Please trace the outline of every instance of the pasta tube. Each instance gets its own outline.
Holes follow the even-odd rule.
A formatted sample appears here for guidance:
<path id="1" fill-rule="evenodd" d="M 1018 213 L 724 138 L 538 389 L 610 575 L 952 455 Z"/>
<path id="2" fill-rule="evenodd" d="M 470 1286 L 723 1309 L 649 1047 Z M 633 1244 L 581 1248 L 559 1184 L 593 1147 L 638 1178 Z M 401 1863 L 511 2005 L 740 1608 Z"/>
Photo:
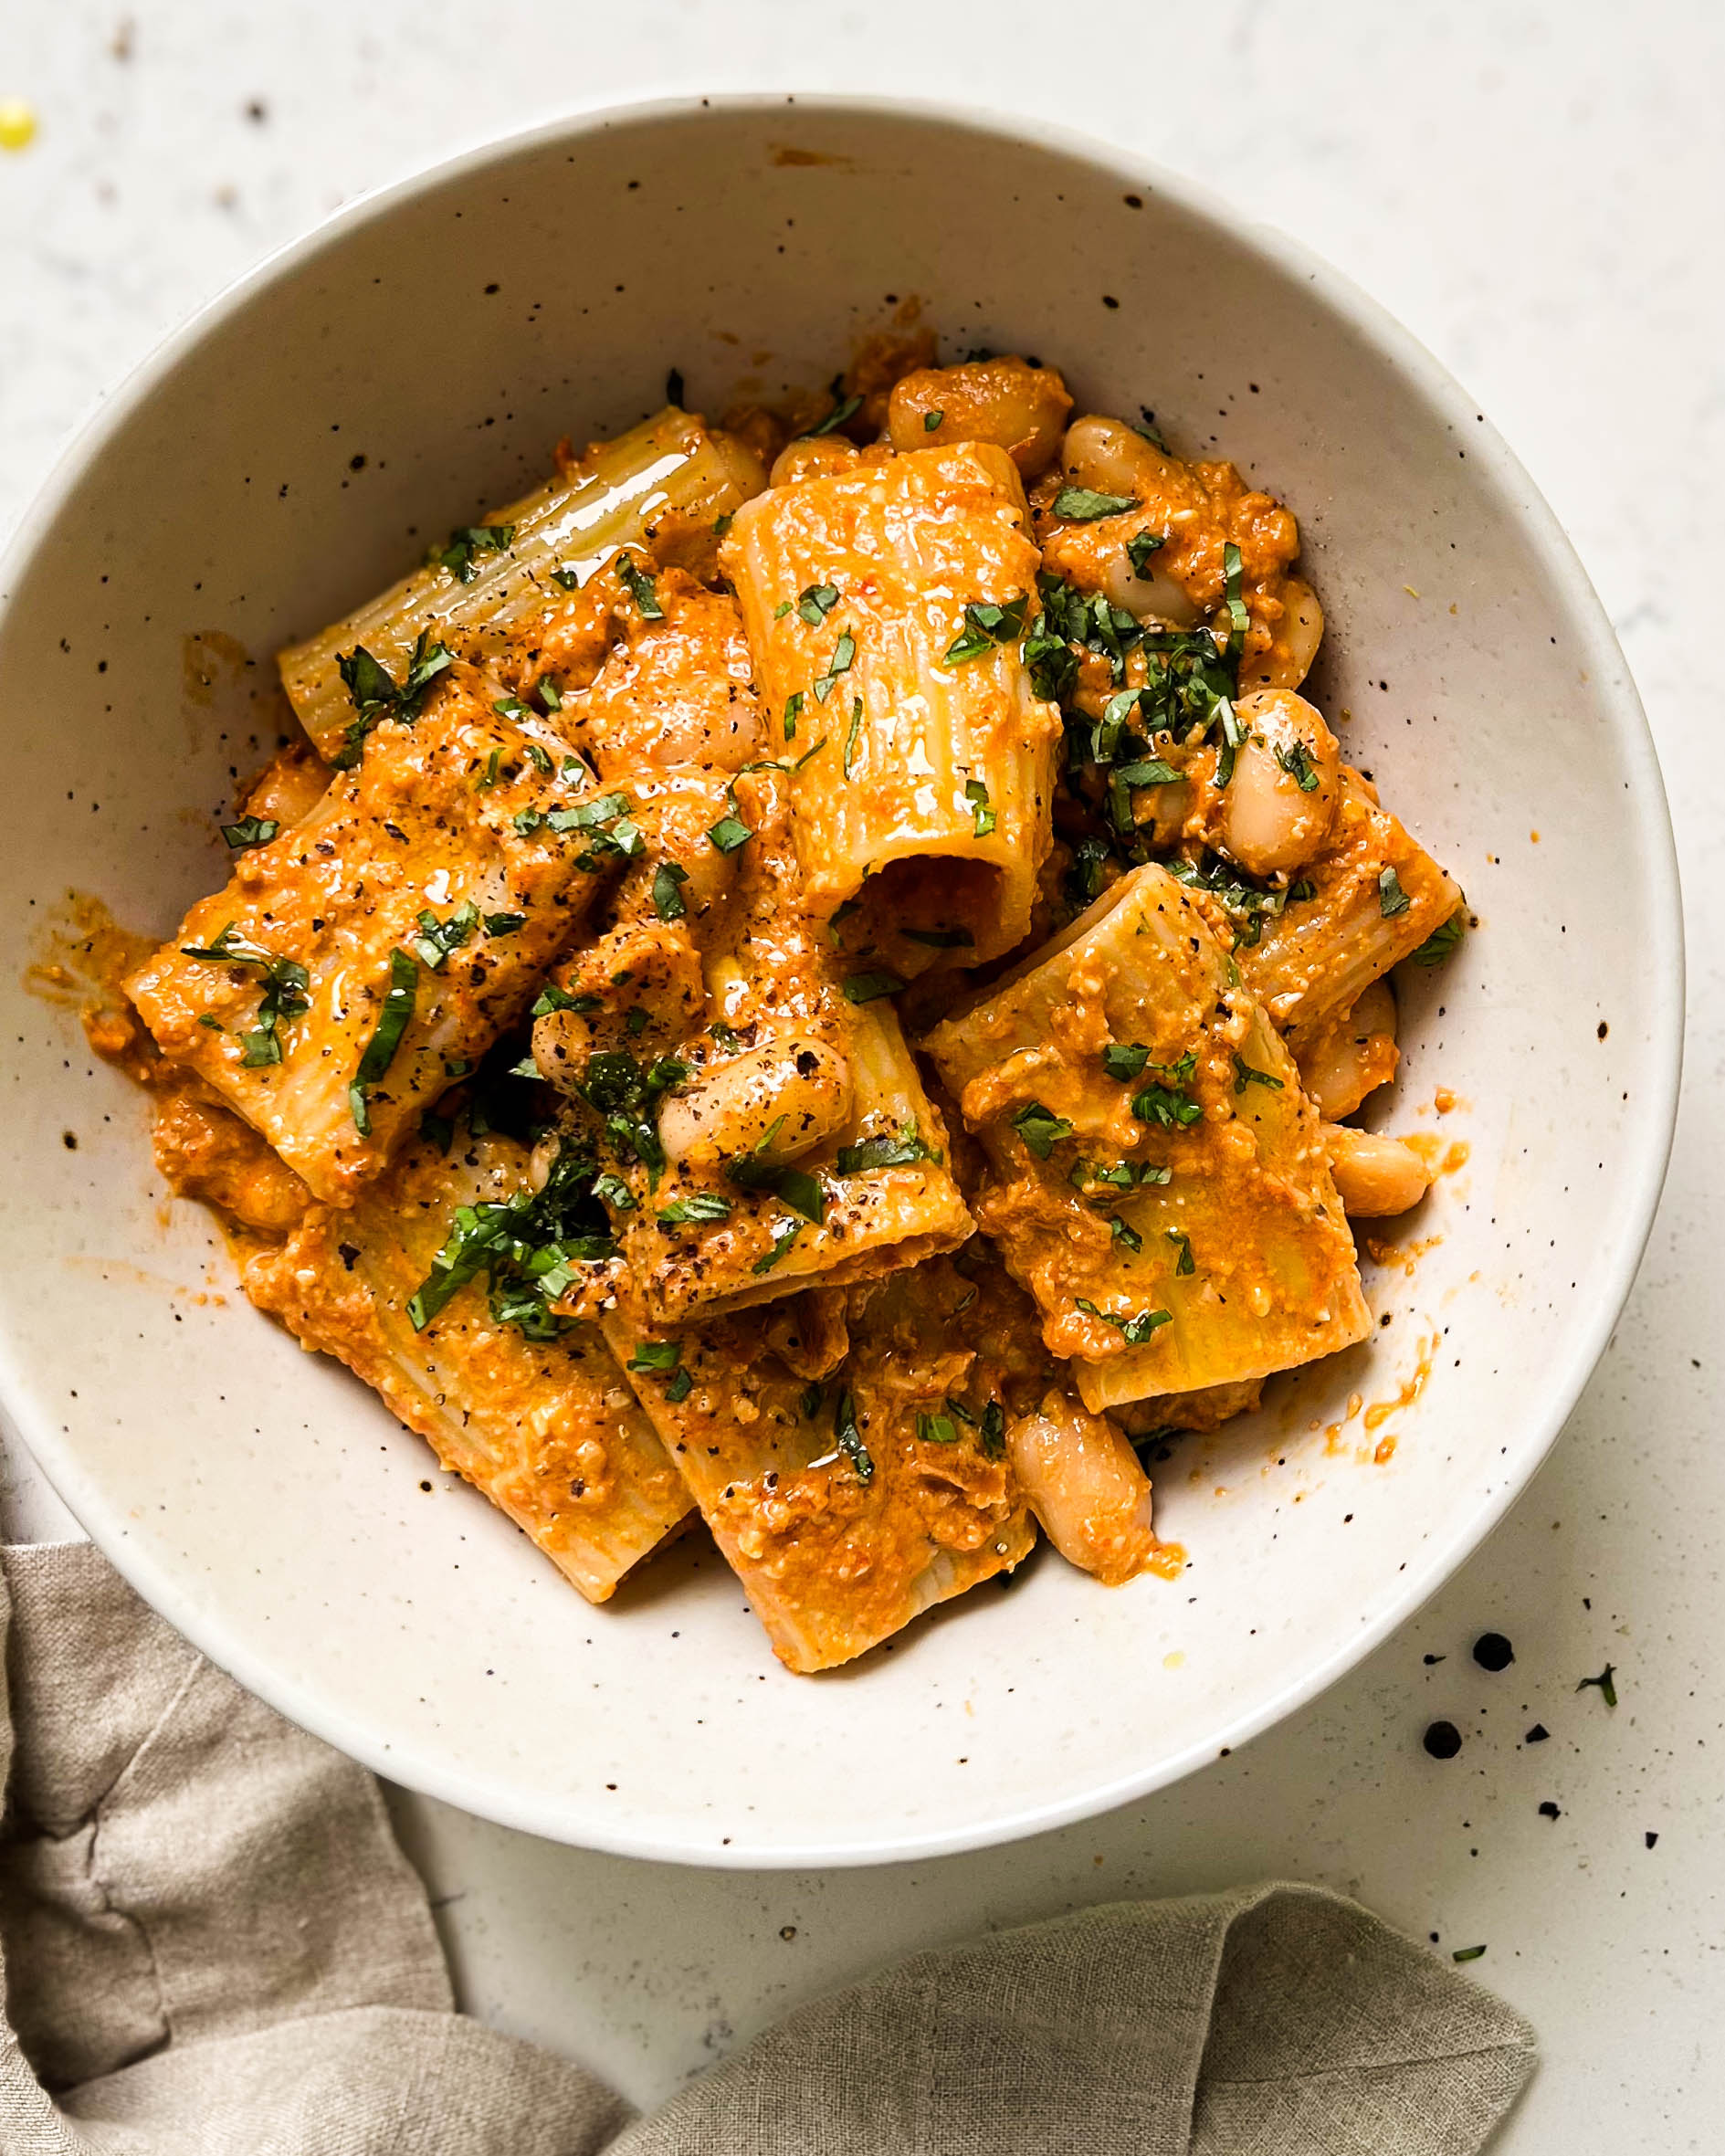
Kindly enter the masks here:
<path id="1" fill-rule="evenodd" d="M 590 1603 L 607 1600 L 622 1575 L 659 1544 L 691 1510 L 689 1499 L 595 1325 L 553 1320 L 521 1270 L 485 1278 L 484 1257 L 503 1266 L 506 1239 L 532 1233 L 534 1215 L 526 1148 L 503 1136 L 464 1130 L 447 1152 L 434 1137 L 411 1140 L 386 1178 L 345 1209 L 313 1206 L 282 1246 L 255 1248 L 243 1266 L 242 1281 L 252 1302 L 280 1320 L 307 1348 L 333 1355 L 378 1393 L 399 1419 L 431 1443 L 444 1467 L 470 1481 L 523 1530 Z M 452 1225 L 471 1221 L 465 1250 Z"/>
<path id="2" fill-rule="evenodd" d="M 407 1126 L 527 1011 L 544 970 L 580 929 L 618 842 L 609 836 L 615 800 L 593 794 L 587 770 L 554 740 L 497 712 L 479 675 L 460 668 L 438 681 L 416 722 L 385 720 L 373 731 L 358 770 L 338 773 L 318 805 L 292 828 L 241 852 L 227 888 L 193 906 L 172 941 L 130 978 L 125 987 L 166 1057 L 193 1070 L 265 1137 L 322 1201 L 342 1205 L 381 1173 Z"/>
<path id="3" fill-rule="evenodd" d="M 1287 903 L 1237 954 L 1242 977 L 1298 1053 L 1305 1049 L 1375 981 L 1415 950 L 1464 904 L 1460 888 L 1376 800 L 1375 790 L 1355 772 L 1343 767 L 1341 794 L 1330 843 L 1288 889 Z"/>
<path id="4" fill-rule="evenodd" d="M 605 1320 L 611 1345 L 784 1663 L 802 1673 L 843 1664 L 896 1633 L 923 1611 L 1021 1562 L 1036 1534 L 1006 1453 L 1007 1423 L 1037 1407 L 1047 1368 L 1023 1324 L 1019 1299 L 991 1266 L 941 1260 L 850 1299 L 816 1294 L 784 1307 L 781 1324 L 735 1317 L 676 1336 L 640 1337 L 623 1314 Z"/>
<path id="5" fill-rule="evenodd" d="M 1370 1322 L 1318 1120 L 1300 1089 L 1293 1060 L 1197 905 L 1167 871 L 1152 863 L 1110 888 L 1058 941 L 986 989 L 934 1030 L 925 1045 L 988 1158 L 988 1172 L 974 1211 L 1040 1309 L 1047 1347 L 1072 1359 L 1080 1394 L 1091 1411 L 1146 1397 L 1234 1384 L 1329 1353 L 1363 1337 Z"/>
<path id="6" fill-rule="evenodd" d="M 278 656 L 282 683 L 305 729 L 326 759 L 340 756 L 356 710 L 342 665 L 361 650 L 398 684 L 408 677 L 416 646 L 422 652 L 447 640 L 468 657 L 482 658 L 503 645 L 512 626 L 554 603 L 560 590 L 584 584 L 620 547 L 646 540 L 670 516 L 708 526 L 740 508 L 745 486 L 760 483 L 728 443 L 709 434 L 699 417 L 671 407 L 610 443 L 596 444 L 579 463 L 479 525 L 456 532 L 426 565 L 356 612 Z"/>
<path id="7" fill-rule="evenodd" d="M 1034 695 L 1021 652 L 1025 628 L 1036 615 L 1036 556 L 1018 473 L 1006 451 L 983 442 L 860 459 L 849 468 L 768 491 L 739 510 L 721 552 L 742 605 L 773 738 L 794 759 L 824 736 L 828 750 L 800 766 L 792 784 L 796 840 L 811 910 L 842 928 L 846 950 L 872 952 L 901 977 L 941 962 L 980 962 L 1013 949 L 1028 932 L 1039 870 L 1048 852 L 1058 711 Z"/>
<path id="8" fill-rule="evenodd" d="M 797 905 L 798 872 L 780 775 L 749 772 L 712 790 L 681 882 L 661 882 L 678 863 L 674 826 L 693 776 L 669 773 L 640 791 L 653 840 L 619 896 L 619 924 L 558 971 L 534 1032 L 538 1069 L 571 1098 L 577 1118 L 606 1156 L 608 1204 L 627 1268 L 624 1295 L 642 1327 L 668 1326 L 780 1299 L 811 1285 L 847 1286 L 956 1247 L 973 1227 L 946 1161 L 947 1132 L 924 1090 L 891 1007 L 866 972 L 847 973 Z M 730 824 L 731 879 L 718 889 L 704 882 L 721 815 Z M 667 891 L 678 910 L 663 917 Z"/>

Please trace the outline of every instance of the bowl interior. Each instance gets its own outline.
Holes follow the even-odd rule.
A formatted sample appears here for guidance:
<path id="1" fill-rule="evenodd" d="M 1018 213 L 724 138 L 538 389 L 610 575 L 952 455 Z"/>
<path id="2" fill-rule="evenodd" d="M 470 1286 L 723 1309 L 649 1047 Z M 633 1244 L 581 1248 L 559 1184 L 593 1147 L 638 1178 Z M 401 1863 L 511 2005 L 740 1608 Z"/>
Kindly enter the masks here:
<path id="1" fill-rule="evenodd" d="M 22 810 L 0 866 L 8 918 L 37 939 L 6 977 L 0 1372 L 9 1413 L 95 1537 L 170 1618 L 255 1690 L 380 1769 L 479 1812 L 573 1842 L 712 1863 L 843 1862 L 983 1842 L 1093 1810 L 1188 1770 L 1309 1695 L 1416 1604 L 1481 1536 L 1542 1455 L 1615 1318 L 1657 1196 L 1674 1093 L 1679 957 L 1663 800 L 1632 689 L 1583 578 L 1522 474 L 1436 366 L 1337 279 L 1119 160 L 912 111 L 765 100 L 580 121 L 464 162 L 361 208 L 221 302 L 113 401 L 14 549 L 0 632 L 0 712 Z M 1186 1440 L 1158 1470 L 1163 1529 L 1191 1557 L 1183 1577 L 1108 1593 L 1045 1555 L 845 1673 L 813 1682 L 780 1671 L 717 1558 L 675 1553 L 595 1612 L 356 1384 L 252 1314 L 203 1212 L 165 1202 L 150 1168 L 142 1102 L 88 1052 L 66 1005 L 19 979 L 70 886 L 159 933 L 225 872 L 209 815 L 268 751 L 279 717 L 269 655 L 395 576 L 432 539 L 535 482 L 557 436 L 608 433 L 657 407 L 674 365 L 696 406 L 825 380 L 856 338 L 920 302 L 947 344 L 1027 351 L 1066 367 L 1083 407 L 1154 415 L 1178 448 L 1230 457 L 1295 507 L 1331 626 L 1317 693 L 1388 802 L 1464 882 L 1482 930 L 1404 998 L 1404 1068 L 1383 1120 L 1452 1141 L 1457 1163 L 1367 1281 L 1381 1328 L 1368 1345 L 1273 1390 L 1264 1413 L 1212 1441 Z"/>

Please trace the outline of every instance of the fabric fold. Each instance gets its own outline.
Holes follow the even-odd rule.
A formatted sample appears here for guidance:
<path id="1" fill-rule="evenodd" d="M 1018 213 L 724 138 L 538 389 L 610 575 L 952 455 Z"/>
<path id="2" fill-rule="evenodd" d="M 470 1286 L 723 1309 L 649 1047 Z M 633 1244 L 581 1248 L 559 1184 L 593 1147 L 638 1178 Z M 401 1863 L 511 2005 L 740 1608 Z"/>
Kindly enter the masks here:
<path id="1" fill-rule="evenodd" d="M 423 1888 L 398 1849 L 372 1776 L 247 1696 L 151 1614 L 89 1544 L 0 1551 L 0 1615 L 6 1670 L 0 1754 L 7 1791 L 0 1867 L 0 2156 L 1031 2156 L 1062 2147 L 1116 2156 L 1467 2156 L 1482 2146 L 1533 2068 L 1533 2035 L 1518 2014 L 1353 1904 L 1310 1887 L 1270 1885 L 1157 1903 L 1107 1906 L 932 1952 L 802 2008 L 643 2119 L 581 2067 L 458 2015 Z"/>

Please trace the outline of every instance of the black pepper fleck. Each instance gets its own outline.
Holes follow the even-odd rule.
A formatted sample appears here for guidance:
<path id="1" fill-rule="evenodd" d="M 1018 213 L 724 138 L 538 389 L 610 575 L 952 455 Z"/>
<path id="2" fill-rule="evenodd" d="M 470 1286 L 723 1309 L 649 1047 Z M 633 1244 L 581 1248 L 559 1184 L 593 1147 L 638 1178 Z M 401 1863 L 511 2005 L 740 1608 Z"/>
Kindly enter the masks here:
<path id="1" fill-rule="evenodd" d="M 1478 1666 L 1489 1672 L 1498 1673 L 1508 1667 L 1515 1659 L 1512 1645 L 1506 1635 L 1495 1632 L 1488 1632 L 1480 1635 L 1474 1644 L 1472 1650 L 1473 1658 Z"/>
<path id="2" fill-rule="evenodd" d="M 1461 1748 L 1462 1739 L 1459 1731 L 1451 1721 L 1439 1720 L 1430 1723 L 1424 1733 L 1423 1741 L 1426 1752 L 1436 1759 L 1446 1760 L 1455 1757 Z"/>
<path id="3" fill-rule="evenodd" d="M 1546 1741 L 1551 1734 L 1541 1723 L 1536 1723 L 1526 1732 L 1524 1742 L 1530 1744 Z"/>

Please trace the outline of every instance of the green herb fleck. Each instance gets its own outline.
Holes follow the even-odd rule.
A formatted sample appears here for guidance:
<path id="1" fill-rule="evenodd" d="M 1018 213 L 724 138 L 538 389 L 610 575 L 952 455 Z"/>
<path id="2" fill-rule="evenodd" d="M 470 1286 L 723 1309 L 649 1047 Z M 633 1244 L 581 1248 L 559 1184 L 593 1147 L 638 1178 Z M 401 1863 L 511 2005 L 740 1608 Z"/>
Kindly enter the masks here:
<path id="1" fill-rule="evenodd" d="M 804 1222 L 797 1220 L 782 1224 L 773 1230 L 771 1248 L 752 1264 L 751 1270 L 753 1275 L 765 1275 L 774 1269 L 794 1246 L 802 1233 Z"/>
<path id="2" fill-rule="evenodd" d="M 1467 907 L 1463 904 L 1444 922 L 1432 931 L 1425 941 L 1411 953 L 1412 962 L 1426 968 L 1435 967 L 1452 955 L 1463 939 L 1467 927 Z"/>
<path id="3" fill-rule="evenodd" d="M 688 871 L 675 863 L 662 862 L 656 870 L 651 888 L 651 896 L 657 918 L 663 922 L 668 923 L 686 918 L 687 909 L 679 887 L 688 881 Z"/>
<path id="4" fill-rule="evenodd" d="M 950 668 L 987 653 L 996 646 L 1016 641 L 1024 634 L 1029 600 L 1026 593 L 1004 605 L 990 602 L 970 603 L 964 608 L 961 633 L 943 655 L 942 663 Z"/>
<path id="5" fill-rule="evenodd" d="M 818 424 L 808 430 L 808 436 L 812 438 L 830 434 L 847 423 L 859 409 L 863 400 L 859 394 L 851 394 L 836 404 L 832 411 Z"/>
<path id="6" fill-rule="evenodd" d="M 1135 498 L 1110 494 L 1079 487 L 1068 486 L 1061 489 L 1056 497 L 1053 506 L 1054 516 L 1068 521 L 1089 521 L 1121 513 L 1137 506 Z"/>
<path id="7" fill-rule="evenodd" d="M 710 1223 L 727 1218 L 732 1211 L 731 1202 L 721 1194 L 709 1192 L 697 1192 L 673 1201 L 659 1211 L 656 1216 L 658 1226 L 670 1226 Z"/>
<path id="8" fill-rule="evenodd" d="M 994 834 L 997 822 L 997 812 L 989 804 L 989 794 L 985 783 L 976 778 L 966 782 L 964 790 L 966 800 L 972 806 L 973 817 L 973 837 L 982 838 Z"/>
<path id="9" fill-rule="evenodd" d="M 417 972 L 413 955 L 399 948 L 390 953 L 390 980 L 373 1033 L 364 1050 L 347 1094 L 355 1129 L 363 1138 L 372 1133 L 366 1090 L 381 1082 L 393 1062 L 415 1008 Z"/>
<path id="10" fill-rule="evenodd" d="M 1128 541 L 1127 551 L 1129 560 L 1135 575 L 1141 580 L 1145 580 L 1147 566 L 1152 557 L 1166 544 L 1166 536 L 1144 530 Z"/>
<path id="11" fill-rule="evenodd" d="M 1059 1117 L 1039 1101 L 1031 1101 L 1012 1117 L 1012 1125 L 1019 1133 L 1027 1149 L 1039 1160 L 1048 1161 L 1056 1143 L 1072 1135 L 1075 1127 L 1068 1120 Z"/>
<path id="12" fill-rule="evenodd" d="M 1577 1692 L 1591 1688 L 1598 1688 L 1607 1708 L 1615 1709 L 1618 1703 L 1615 1681 L 1615 1666 L 1608 1662 L 1600 1675 L 1583 1679 L 1576 1688 Z"/>
<path id="13" fill-rule="evenodd" d="M 229 848 L 236 852 L 258 847 L 268 843 L 277 836 L 279 826 L 278 820 L 247 816 L 234 823 L 221 826 L 222 835 Z"/>
<path id="14" fill-rule="evenodd" d="M 875 1472 L 875 1465 L 862 1439 L 858 1426 L 855 1402 L 851 1392 L 847 1388 L 841 1390 L 835 1406 L 834 1433 L 837 1446 L 850 1462 L 859 1481 L 866 1483 L 871 1480 Z"/>
<path id="15" fill-rule="evenodd" d="M 1176 1246 L 1178 1254 L 1175 1270 L 1177 1276 L 1190 1276 L 1195 1271 L 1190 1237 L 1183 1232 L 1173 1229 L 1164 1230 L 1165 1238 Z"/>
<path id="16" fill-rule="evenodd" d="M 906 1126 L 898 1131 L 873 1133 L 853 1145 L 839 1148 L 836 1161 L 836 1173 L 842 1177 L 912 1164 L 935 1157 L 914 1124 Z"/>
<path id="17" fill-rule="evenodd" d="M 826 616 L 837 603 L 840 595 L 837 586 L 828 585 L 810 585 L 800 595 L 797 605 L 797 611 L 801 618 L 811 626 L 819 627 Z"/>
<path id="18" fill-rule="evenodd" d="M 1101 1060 L 1105 1070 L 1110 1077 L 1124 1082 L 1139 1076 L 1149 1062 L 1149 1048 L 1141 1044 L 1110 1043 L 1102 1052 Z"/>
<path id="19" fill-rule="evenodd" d="M 512 524 L 457 528 L 443 549 L 433 548 L 426 556 L 427 566 L 442 566 L 464 584 L 472 582 L 478 573 L 477 558 L 489 553 L 505 552 L 512 542 L 516 527 Z"/>
<path id="20" fill-rule="evenodd" d="M 784 738 L 787 743 L 795 738 L 797 722 L 804 707 L 804 691 L 796 690 L 788 698 L 785 705 L 783 722 Z"/>
<path id="21" fill-rule="evenodd" d="M 843 992 L 847 1000 L 855 1004 L 863 1004 L 899 993 L 905 983 L 892 973 L 883 971 L 861 973 L 846 977 L 843 983 Z"/>
<path id="22" fill-rule="evenodd" d="M 1395 918 L 1406 911 L 1412 901 L 1401 884 L 1394 867 L 1389 866 L 1383 870 L 1378 878 L 1381 917 L 1386 920 Z"/>
<path id="23" fill-rule="evenodd" d="M 1284 1089 L 1284 1081 L 1272 1074 L 1247 1065 L 1238 1052 L 1234 1052 L 1232 1058 L 1235 1075 L 1233 1090 L 1236 1097 L 1244 1095 L 1248 1086 L 1254 1084 L 1278 1090 Z"/>
<path id="24" fill-rule="evenodd" d="M 352 769 L 360 762 L 366 736 L 385 718 L 408 723 L 417 718 L 427 691 L 438 674 L 454 663 L 454 656 L 439 642 L 434 642 L 428 630 L 421 632 L 412 650 L 403 680 L 398 686 L 385 668 L 362 645 L 347 655 L 338 655 L 338 671 L 357 712 L 345 730 L 341 747 L 331 761 L 336 770 Z"/>
<path id="25" fill-rule="evenodd" d="M 817 678 L 813 686 L 816 701 L 824 703 L 840 677 L 850 669 L 855 658 L 857 647 L 855 636 L 847 628 L 839 635 L 826 672 Z"/>

